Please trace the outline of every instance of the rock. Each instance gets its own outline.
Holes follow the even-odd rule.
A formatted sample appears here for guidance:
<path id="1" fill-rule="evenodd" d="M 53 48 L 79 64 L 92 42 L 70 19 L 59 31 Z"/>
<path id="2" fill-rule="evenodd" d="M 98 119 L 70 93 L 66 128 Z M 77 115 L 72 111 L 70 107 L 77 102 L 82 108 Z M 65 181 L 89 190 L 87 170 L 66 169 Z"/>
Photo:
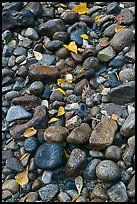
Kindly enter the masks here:
<path id="1" fill-rule="evenodd" d="M 10 2 L 4 6 L 4 12 L 6 9 L 6 11 L 10 10 L 14 10 L 19 11 L 21 10 L 23 6 L 23 2 Z"/>
<path id="2" fill-rule="evenodd" d="M 130 181 L 127 187 L 127 192 L 129 197 L 131 198 L 135 197 L 135 174 Z"/>
<path id="3" fill-rule="evenodd" d="M 54 34 L 55 33 L 60 31 L 62 31 L 60 32 L 65 31 L 65 25 L 63 21 L 59 19 L 52 19 L 54 20 L 50 20 L 44 23 L 40 24 L 38 28 L 39 32 L 39 33 L 41 36 L 46 35 L 48 37 L 52 37 Z"/>
<path id="4" fill-rule="evenodd" d="M 133 157 L 135 154 L 135 144 L 131 144 L 133 145 L 128 146 L 122 156 L 122 158 L 124 162 L 126 165 L 126 166 L 130 166 L 128 167 L 132 166 L 133 161 Z"/>
<path id="5" fill-rule="evenodd" d="M 68 36 L 67 32 L 62 32 L 58 31 L 60 32 L 55 32 L 53 36 L 53 40 L 59 40 L 63 42 L 65 42 L 67 40 Z"/>
<path id="6" fill-rule="evenodd" d="M 134 70 L 130 68 L 125 68 L 127 69 L 122 69 L 119 73 L 119 77 L 121 82 L 125 82 L 134 81 L 135 79 L 135 71 Z"/>
<path id="7" fill-rule="evenodd" d="M 10 122 L 21 119 L 28 119 L 32 116 L 31 113 L 27 112 L 23 107 L 19 106 L 11 106 L 8 111 L 7 113 L 6 120 L 8 122 Z"/>
<path id="8" fill-rule="evenodd" d="M 38 200 L 38 193 L 36 192 L 29 192 L 26 196 L 25 202 L 34 202 Z"/>
<path id="9" fill-rule="evenodd" d="M 98 24 L 99 29 L 102 25 L 111 20 L 115 17 L 114 16 L 110 14 L 103 16 L 100 20 L 99 18 Z"/>
<path id="10" fill-rule="evenodd" d="M 115 182 L 120 179 L 120 174 L 121 176 L 120 170 L 117 164 L 114 162 L 110 160 L 104 160 L 100 162 L 96 167 L 96 175 L 101 181 L 108 182 Z"/>
<path id="11" fill-rule="evenodd" d="M 118 2 L 112 2 L 108 4 L 107 7 L 107 11 L 106 9 L 107 14 L 110 14 L 117 13 L 121 10 L 120 9 Z"/>
<path id="12" fill-rule="evenodd" d="M 13 126 L 10 130 L 10 134 L 11 134 L 13 138 L 17 139 L 21 139 L 21 136 L 26 129 L 30 127 L 35 127 L 33 128 L 39 129 L 43 127 L 44 128 L 46 128 L 48 120 L 47 115 L 47 111 L 44 105 L 40 105 L 42 106 L 37 106 L 34 110 L 33 118 L 27 122 L 22 124 L 16 125 L 15 127 Z"/>
<path id="13" fill-rule="evenodd" d="M 84 178 L 86 178 L 87 180 L 91 179 L 89 180 L 94 180 L 96 177 L 96 167 L 100 162 L 102 160 L 98 159 L 92 159 L 86 166 L 86 168 L 84 170 Z"/>
<path id="14" fill-rule="evenodd" d="M 104 158 L 104 156 L 102 152 L 101 151 L 91 150 L 89 152 L 89 156 L 94 159 L 94 158 L 98 159 L 96 158 L 100 159 Z"/>
<path id="15" fill-rule="evenodd" d="M 122 105 L 122 104 L 134 102 L 135 98 L 135 81 L 130 81 L 132 82 L 123 83 L 125 84 L 120 85 L 117 87 L 112 88 L 107 94 L 108 97 L 111 102 Z"/>
<path id="16" fill-rule="evenodd" d="M 111 46 L 109 46 L 105 48 L 98 52 L 98 58 L 103 62 L 108 62 L 115 57 L 116 53 L 115 55 L 115 52 Z"/>
<path id="17" fill-rule="evenodd" d="M 86 30 L 84 28 L 80 28 L 76 30 L 75 30 L 70 33 L 70 39 L 71 41 L 75 41 L 78 46 L 81 46 L 83 44 L 83 40 L 80 36 L 80 35 L 85 34 Z"/>
<path id="18" fill-rule="evenodd" d="M 73 11 L 66 11 L 60 15 L 60 18 L 66 23 L 64 24 L 69 24 L 70 25 L 75 23 L 75 22 L 79 21 L 79 16 L 77 12 Z"/>
<path id="19" fill-rule="evenodd" d="M 70 157 L 67 162 L 65 166 L 65 170 L 66 174 L 70 177 L 75 177 L 79 175 L 81 170 L 83 170 L 83 167 L 84 169 L 86 162 L 87 164 L 87 159 L 86 154 L 83 150 L 76 148 L 75 149 L 74 148 L 70 154 Z"/>
<path id="20" fill-rule="evenodd" d="M 78 193 L 77 190 L 75 190 L 71 189 L 73 190 L 68 190 L 66 191 L 67 193 L 72 199 L 76 197 L 77 195 L 78 197 Z"/>
<path id="21" fill-rule="evenodd" d="M 110 61 L 109 65 L 107 66 L 112 67 L 120 67 L 124 66 L 125 62 L 125 57 L 124 56 L 119 54 L 120 55 L 118 55 Z"/>
<path id="22" fill-rule="evenodd" d="M 77 83 L 74 89 L 74 93 L 77 95 L 81 95 L 83 91 L 83 87 L 88 83 L 88 80 L 86 79 L 82 79 L 81 81 Z"/>
<path id="23" fill-rule="evenodd" d="M 125 55 L 125 56 L 130 62 L 134 63 L 135 61 L 135 51 L 129 51 L 131 52 L 127 52 Z"/>
<path id="24" fill-rule="evenodd" d="M 38 178 L 35 180 L 34 181 L 32 184 L 32 188 L 31 186 L 32 190 L 32 191 L 36 191 L 41 187 L 42 183 L 40 179 Z"/>
<path id="25" fill-rule="evenodd" d="M 133 144 L 134 146 L 135 142 L 135 136 L 131 136 L 133 137 L 129 137 L 128 142 L 128 144 L 129 146 Z"/>
<path id="26" fill-rule="evenodd" d="M 112 160 L 117 161 L 121 159 L 121 152 L 120 148 L 114 145 L 112 145 L 108 147 L 105 151 L 105 158 L 108 159 Z"/>
<path id="27" fill-rule="evenodd" d="M 81 118 L 77 115 L 73 117 L 68 120 L 65 121 L 65 126 L 66 126 L 68 130 L 70 130 L 79 126 L 80 126 L 81 122 L 82 122 Z"/>
<path id="28" fill-rule="evenodd" d="M 120 130 L 120 133 L 123 135 L 121 136 L 128 137 L 133 136 L 135 133 L 135 113 L 131 113 L 126 119 L 122 126 Z"/>
<path id="29" fill-rule="evenodd" d="M 76 186 L 74 180 L 69 178 L 65 181 L 65 186 L 67 190 L 72 190 L 72 189 L 76 190 Z"/>
<path id="30" fill-rule="evenodd" d="M 119 80 L 118 82 L 118 79 L 115 73 L 116 72 L 113 72 L 109 71 L 108 74 L 108 82 L 111 88 L 112 87 L 116 87 L 120 85 L 121 84 Z"/>
<path id="31" fill-rule="evenodd" d="M 46 143 L 48 142 L 44 143 L 37 149 L 37 150 L 35 154 L 34 161 L 35 159 L 35 163 L 38 168 L 47 169 L 51 170 L 59 167 L 62 165 L 63 153 L 64 153 L 62 144 L 60 143 L 50 142 Z"/>
<path id="32" fill-rule="evenodd" d="M 111 41 L 111 45 L 113 49 L 117 52 L 119 52 L 123 50 L 123 48 L 130 45 L 133 39 L 134 35 L 134 34 L 131 29 L 125 28 L 127 29 L 124 29 L 116 33 L 115 34 Z"/>
<path id="33" fill-rule="evenodd" d="M 37 98 L 39 97 L 32 95 L 26 94 L 23 96 L 15 97 L 12 99 L 12 103 L 15 105 L 18 105 L 30 107 L 32 108 L 33 107 L 34 108 L 39 105 L 41 104 L 41 102 L 40 98 Z"/>
<path id="34" fill-rule="evenodd" d="M 52 52 L 54 52 L 63 46 L 63 42 L 59 40 L 51 40 L 53 41 L 49 41 L 46 45 L 45 47 L 47 47 L 45 48 Z"/>
<path id="35" fill-rule="evenodd" d="M 120 15 L 123 15 L 123 17 L 121 21 L 121 23 L 125 25 L 129 25 L 133 23 L 134 22 L 134 18 L 132 12 L 129 10 L 131 9 L 125 8 L 121 10 Z"/>
<path id="36" fill-rule="evenodd" d="M 18 64 L 19 64 L 23 62 L 26 58 L 26 56 L 24 55 L 20 56 L 18 56 L 15 61 L 17 65 Z"/>
<path id="37" fill-rule="evenodd" d="M 78 63 L 84 62 L 83 61 L 83 56 L 81 54 L 77 54 L 72 52 L 70 53 L 73 59 Z"/>
<path id="38" fill-rule="evenodd" d="M 120 181 L 119 182 L 115 184 L 108 189 L 108 195 L 112 202 L 128 202 L 128 198 L 126 190 L 126 187 L 124 183 Z"/>
<path id="39" fill-rule="evenodd" d="M 33 28 L 27 28 L 27 30 L 25 32 L 25 36 L 31 39 L 32 40 L 38 40 L 39 38 L 37 31 Z"/>
<path id="40" fill-rule="evenodd" d="M 109 116 L 112 116 L 112 114 L 117 114 L 115 115 L 121 116 L 123 113 L 125 108 L 123 108 L 125 107 L 118 104 L 112 103 L 108 103 L 104 105 L 104 107 L 106 111 Z"/>
<path id="41" fill-rule="evenodd" d="M 57 195 L 57 200 L 58 198 L 59 202 L 71 202 L 71 198 L 70 197 L 67 193 L 63 192 L 61 192 Z"/>
<path id="42" fill-rule="evenodd" d="M 64 97 L 63 93 L 58 90 L 56 90 L 52 92 L 50 96 L 50 101 L 63 101 L 64 99 Z"/>
<path id="43" fill-rule="evenodd" d="M 12 193 L 8 190 L 4 190 L 3 192 L 2 190 L 2 198 L 3 200 L 7 200 L 8 198 L 12 197 Z"/>
<path id="44" fill-rule="evenodd" d="M 32 94 L 40 96 L 44 90 L 44 86 L 42 82 L 40 81 L 35 81 L 30 85 L 29 90 L 29 92 Z"/>
<path id="45" fill-rule="evenodd" d="M 11 180 L 5 180 L 3 184 L 2 182 L 2 190 L 8 190 L 12 193 L 14 194 L 18 192 L 19 188 L 19 184 L 13 179 L 9 179 Z"/>
<path id="46" fill-rule="evenodd" d="M 42 58 L 43 59 L 39 60 L 39 64 L 43 66 L 49 66 L 55 64 L 55 55 L 47 54 L 42 54 Z"/>
<path id="47" fill-rule="evenodd" d="M 93 189 L 93 190 L 90 195 L 90 197 L 91 199 L 96 198 L 102 199 L 102 200 L 106 201 L 108 197 L 107 195 L 107 191 L 106 187 L 102 184 L 101 183 L 97 183 Z"/>
<path id="48" fill-rule="evenodd" d="M 44 83 L 51 83 L 56 82 L 59 77 L 60 77 L 60 73 L 56 70 L 51 67 L 38 65 L 33 64 L 31 65 L 30 65 L 28 74 L 30 79 L 30 80 L 35 81 L 38 79 Z"/>
<path id="49" fill-rule="evenodd" d="M 2 54 L 4 57 L 10 57 L 13 52 L 14 48 L 12 46 L 8 45 L 4 45 L 3 49 Z"/>
<path id="50" fill-rule="evenodd" d="M 41 188 L 40 188 L 38 192 L 40 197 L 42 200 L 43 201 L 47 202 L 52 201 L 52 200 L 58 192 L 59 190 L 57 185 L 55 184 L 47 184 L 47 185 Z"/>
<path id="51" fill-rule="evenodd" d="M 17 91 L 10 91 L 5 94 L 5 98 L 6 100 L 10 101 L 15 98 L 19 96 L 19 92 Z M 13 105 L 17 105 L 19 104 L 15 104 Z"/>
<path id="52" fill-rule="evenodd" d="M 24 167 L 23 167 L 21 162 L 19 162 L 21 161 L 16 158 L 12 157 L 11 157 L 7 159 L 6 162 L 6 166 L 12 170 L 18 172 L 22 172 L 24 169 Z"/>
<path id="53" fill-rule="evenodd" d="M 6 11 L 2 13 L 2 31 L 9 30 L 13 30 L 20 27 L 21 28 L 33 26 L 35 22 L 34 21 L 34 17 L 31 11 L 29 10 L 26 10 L 18 12 L 16 11 Z"/>
<path id="54" fill-rule="evenodd" d="M 84 144 L 88 142 L 90 135 L 92 131 L 89 125 L 90 124 L 84 123 L 83 123 L 78 127 L 74 128 L 67 137 L 67 142 L 77 144 Z"/>
<path id="55" fill-rule="evenodd" d="M 30 2 L 22 9 L 26 10 L 30 10 L 33 14 L 35 17 L 39 15 L 41 12 L 41 6 L 40 2 Z"/>
<path id="56" fill-rule="evenodd" d="M 49 184 L 51 181 L 52 175 L 52 171 L 47 171 L 45 170 L 42 175 L 42 182 L 45 184 Z"/>
<path id="57" fill-rule="evenodd" d="M 49 85 L 46 85 L 44 89 L 43 93 L 41 97 L 43 99 L 49 99 L 49 97 L 51 93 L 51 89 Z"/>
<path id="58" fill-rule="evenodd" d="M 112 144 L 114 137 L 114 135 L 117 129 L 117 123 L 113 120 L 107 117 L 108 116 L 103 116 L 105 117 L 97 124 L 95 128 L 91 134 L 91 135 L 89 139 L 89 143 L 93 150 L 99 150 L 104 149 L 110 145 Z"/>
<path id="59" fill-rule="evenodd" d="M 68 129 L 66 127 L 60 126 L 52 126 L 47 129 L 46 130 L 44 133 L 44 139 L 48 142 L 61 142 L 65 140 L 69 133 Z"/>
<path id="60" fill-rule="evenodd" d="M 3 150 L 2 153 L 2 160 L 7 160 L 9 158 L 13 157 L 13 152 L 10 150 Z"/>
<path id="61" fill-rule="evenodd" d="M 58 49 L 55 54 L 55 55 L 61 59 L 64 59 L 69 56 L 69 52 L 65 47 L 61 47 L 63 48 Z"/>
<path id="62" fill-rule="evenodd" d="M 32 137 L 25 139 L 24 146 L 24 147 L 27 152 L 33 152 L 37 149 L 38 145 L 38 141 L 37 138 L 33 137 Z"/>
<path id="63" fill-rule="evenodd" d="M 100 67 L 100 63 L 97 57 L 92 56 L 87 58 L 86 58 L 84 62 L 83 63 L 83 67 L 86 68 L 95 70 L 95 71 L 99 69 Z"/>

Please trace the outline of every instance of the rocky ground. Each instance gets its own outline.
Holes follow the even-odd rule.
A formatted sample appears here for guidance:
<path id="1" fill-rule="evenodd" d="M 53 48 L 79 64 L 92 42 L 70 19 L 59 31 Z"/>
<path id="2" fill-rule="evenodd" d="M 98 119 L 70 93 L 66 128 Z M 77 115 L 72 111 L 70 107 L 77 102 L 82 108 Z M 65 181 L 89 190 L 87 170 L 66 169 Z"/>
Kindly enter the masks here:
<path id="1" fill-rule="evenodd" d="M 2 9 L 2 123 L 2 202 L 9 202 L 123 202 L 135 202 L 135 2 L 88 2 L 84 11 L 84 6 L 77 12 L 73 8 L 83 2 L 2 2 Z M 83 184 L 79 193 L 75 178 L 82 178 Z M 71 42 L 75 43 L 75 49 L 68 47 Z"/>

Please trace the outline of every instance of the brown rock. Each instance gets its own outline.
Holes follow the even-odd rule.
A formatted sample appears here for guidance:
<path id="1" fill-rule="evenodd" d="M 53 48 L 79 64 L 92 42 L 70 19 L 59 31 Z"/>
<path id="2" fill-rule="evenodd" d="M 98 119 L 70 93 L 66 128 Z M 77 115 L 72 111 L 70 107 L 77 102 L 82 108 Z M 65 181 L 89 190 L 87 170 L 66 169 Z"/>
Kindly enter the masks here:
<path id="1" fill-rule="evenodd" d="M 126 119 L 121 128 L 120 131 L 122 135 L 122 136 L 126 137 L 133 136 L 135 133 L 135 113 L 131 113 Z"/>
<path id="2" fill-rule="evenodd" d="M 9 179 L 11 180 L 5 180 L 3 184 L 2 185 L 2 190 L 9 190 L 12 194 L 13 192 L 13 194 L 18 192 L 19 188 L 19 184 L 13 179 Z"/>
<path id="3" fill-rule="evenodd" d="M 60 18 L 67 24 L 72 24 L 79 20 L 79 16 L 77 12 L 73 11 L 65 11 L 65 12 L 61 14 Z"/>
<path id="4" fill-rule="evenodd" d="M 37 191 L 42 185 L 42 181 L 38 178 L 35 180 L 34 181 L 32 184 L 32 191 Z"/>
<path id="5" fill-rule="evenodd" d="M 88 83 L 88 80 L 86 79 L 82 79 L 81 81 L 77 83 L 74 89 L 74 93 L 77 95 L 81 95 L 83 91 L 83 87 Z"/>
<path id="6" fill-rule="evenodd" d="M 51 83 L 56 82 L 59 77 L 60 77 L 60 73 L 56 70 L 51 67 L 39 65 L 33 64 L 31 65 L 30 65 L 28 73 L 30 80 L 35 81 L 37 81 L 39 78 L 39 81 L 42 81 L 44 83 Z"/>
<path id="7" fill-rule="evenodd" d="M 38 193 L 36 192 L 29 192 L 26 196 L 25 202 L 35 202 L 38 198 Z"/>

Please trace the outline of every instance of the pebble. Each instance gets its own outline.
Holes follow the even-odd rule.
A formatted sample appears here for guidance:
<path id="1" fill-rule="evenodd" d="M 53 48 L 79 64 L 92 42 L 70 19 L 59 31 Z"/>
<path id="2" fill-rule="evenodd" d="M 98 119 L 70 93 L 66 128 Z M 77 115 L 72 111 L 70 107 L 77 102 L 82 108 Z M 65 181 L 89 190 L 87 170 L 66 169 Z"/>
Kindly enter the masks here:
<path id="1" fill-rule="evenodd" d="M 67 193 L 63 192 L 61 192 L 57 195 L 57 200 L 58 198 L 59 202 L 71 202 L 71 198 L 70 197 Z"/>
<path id="2" fill-rule="evenodd" d="M 107 183 L 111 182 L 115 181 L 115 182 L 120 179 L 120 174 L 121 176 L 120 170 L 117 164 L 114 162 L 110 160 L 104 160 L 100 162 L 96 167 L 96 176 L 102 181 L 109 182 Z"/>
<path id="3" fill-rule="evenodd" d="M 51 40 L 53 41 L 49 41 L 46 45 L 46 47 L 45 45 L 46 49 L 48 49 L 50 51 L 54 52 L 63 46 L 63 42 L 59 40 Z"/>
<path id="4" fill-rule="evenodd" d="M 35 163 L 38 168 L 45 169 L 49 169 L 49 170 L 57 168 L 61 166 L 62 165 L 63 155 L 63 147 L 61 143 L 50 142 L 46 142 L 39 146 L 39 147 L 36 152 L 34 157 Z"/>
<path id="5" fill-rule="evenodd" d="M 19 119 L 28 119 L 32 116 L 31 113 L 27 112 L 23 107 L 19 106 L 13 106 L 11 107 L 10 107 L 7 113 L 6 120 L 7 122 L 11 122 Z"/>
<path id="6" fill-rule="evenodd" d="M 12 170 L 18 172 L 22 172 L 24 169 L 24 167 L 23 167 L 21 162 L 19 162 L 21 161 L 16 158 L 12 157 L 8 158 L 7 158 L 6 162 L 6 166 Z"/>
<path id="7" fill-rule="evenodd" d="M 27 28 L 25 32 L 25 36 L 31 39 L 32 40 L 38 40 L 39 38 L 37 31 L 33 28 Z"/>
<path id="8" fill-rule="evenodd" d="M 79 16 L 77 12 L 73 11 L 67 11 L 63 12 L 60 16 L 60 17 L 65 23 L 70 25 L 75 23 L 75 22 L 79 20 Z"/>
<path id="9" fill-rule="evenodd" d="M 83 63 L 83 67 L 86 68 L 95 70 L 95 71 L 99 69 L 100 65 L 100 63 L 97 57 L 92 56 L 90 57 L 89 57 L 86 59 L 85 60 Z"/>
<path id="10" fill-rule="evenodd" d="M 128 137 L 133 136 L 135 133 L 135 113 L 131 113 L 126 119 L 122 126 L 120 130 L 120 133 L 123 135 L 121 136 Z"/>
<path id="11" fill-rule="evenodd" d="M 115 57 L 116 53 L 115 52 L 111 46 L 109 46 L 105 48 L 98 52 L 98 58 L 103 62 L 108 62 Z"/>
<path id="12" fill-rule="evenodd" d="M 85 29 L 83 28 L 79 28 L 79 29 L 72 31 L 71 31 L 70 35 L 70 39 L 71 41 L 75 41 L 78 46 L 82 45 L 83 44 L 83 40 L 80 36 L 80 35 L 85 34 Z"/>
<path id="13" fill-rule="evenodd" d="M 13 179 L 8 179 L 10 180 L 5 180 L 3 184 L 2 182 L 2 188 L 3 192 L 4 190 L 8 190 L 12 193 L 14 194 L 18 192 L 19 188 L 19 184 Z"/>
<path id="14" fill-rule="evenodd" d="M 22 47 L 17 47 L 13 52 L 13 53 L 15 56 L 19 56 L 26 55 L 27 51 L 27 49 Z"/>
<path id="15" fill-rule="evenodd" d="M 69 52 L 65 47 L 61 47 L 63 48 L 60 48 L 55 52 L 56 56 L 60 58 L 61 59 L 67 59 L 65 58 L 69 56 Z"/>
<path id="16" fill-rule="evenodd" d="M 27 152 L 33 152 L 37 149 L 38 145 L 38 141 L 35 137 L 31 137 L 26 139 L 25 138 L 24 147 Z"/>
<path id="17" fill-rule="evenodd" d="M 58 90 L 56 90 L 52 92 L 50 96 L 50 101 L 63 101 L 64 99 L 64 97 L 63 93 Z"/>
<path id="18" fill-rule="evenodd" d="M 31 186 L 32 190 L 32 191 L 36 191 L 40 188 L 42 183 L 40 179 L 38 178 L 35 180 L 34 181 L 32 184 L 32 188 Z"/>
<path id="19" fill-rule="evenodd" d="M 135 174 L 130 181 L 127 187 L 128 190 L 127 193 L 130 198 L 135 197 Z"/>
<path id="20" fill-rule="evenodd" d="M 19 64 L 23 62 L 26 58 L 26 56 L 24 55 L 20 55 L 22 56 L 18 56 L 15 61 L 17 65 L 18 64 Z"/>
<path id="21" fill-rule="evenodd" d="M 52 175 L 52 171 L 47 171 L 45 170 L 42 175 L 42 182 L 45 184 L 49 184 L 51 181 Z"/>
<path id="22" fill-rule="evenodd" d="M 120 67 L 124 66 L 125 62 L 125 57 L 124 56 L 119 54 L 120 55 L 118 55 L 111 60 L 108 66 L 111 67 Z"/>
<path id="23" fill-rule="evenodd" d="M 88 142 L 90 135 L 92 131 L 89 125 L 90 124 L 84 123 L 83 123 L 78 127 L 74 128 L 67 137 L 67 139 L 66 137 L 67 142 L 77 144 L 84 144 Z"/>
<path id="24" fill-rule="evenodd" d="M 55 64 L 55 56 L 50 54 L 42 54 L 42 58 L 43 59 L 39 60 L 39 64 L 43 66 L 49 66 Z"/>
<path id="25" fill-rule="evenodd" d="M 134 22 L 134 18 L 132 12 L 129 10 L 131 9 L 125 8 L 121 10 L 120 14 L 124 16 L 124 17 L 121 22 L 121 23 L 125 25 L 129 25 Z"/>
<path id="26" fill-rule="evenodd" d="M 107 190 L 105 186 L 103 184 L 97 183 L 93 189 L 93 190 L 90 195 L 90 199 L 97 198 L 102 199 L 100 200 L 104 200 L 104 203 L 106 201 L 108 197 L 107 194 Z"/>
<path id="27" fill-rule="evenodd" d="M 135 153 L 135 144 L 131 144 L 133 145 L 128 146 L 122 156 L 122 158 L 124 162 L 126 165 L 127 166 L 131 166 L 133 161 L 133 157 Z"/>
<path id="28" fill-rule="evenodd" d="M 119 77 L 121 82 L 125 82 L 134 81 L 135 79 L 135 71 L 134 70 L 130 68 L 125 68 L 127 69 L 122 69 L 119 73 Z"/>
<path id="29" fill-rule="evenodd" d="M 120 7 L 118 3 L 119 2 L 112 2 L 108 4 L 106 10 L 107 8 L 106 12 L 109 14 L 118 13 L 120 11 Z"/>
<path id="30" fill-rule="evenodd" d="M 82 122 L 81 118 L 77 115 L 65 121 L 65 126 L 66 126 L 68 130 L 72 130 L 72 129 L 77 127 L 80 126 L 81 122 Z"/>
<path id="31" fill-rule="evenodd" d="M 7 200 L 7 199 L 12 197 L 12 193 L 8 190 L 4 190 L 3 192 L 2 190 L 2 198 L 3 200 Z"/>
<path id="32" fill-rule="evenodd" d="M 38 193 L 36 192 L 29 192 L 26 196 L 25 202 L 36 202 L 38 198 Z"/>
<path id="33" fill-rule="evenodd" d="M 111 161 L 111 159 L 115 161 L 117 161 L 121 159 L 121 152 L 120 148 L 114 145 L 112 145 L 108 147 L 107 148 L 105 151 L 105 157 L 106 159 L 110 159 Z"/>
<path id="34" fill-rule="evenodd" d="M 108 189 L 108 195 L 112 202 L 128 202 L 128 198 L 126 190 L 126 188 L 125 184 L 121 181 L 119 181 L 119 182 L 115 184 Z"/>
<path id="35" fill-rule="evenodd" d="M 93 130 L 89 139 L 89 143 L 90 145 L 93 149 L 94 150 L 99 150 L 104 149 L 110 145 L 112 144 L 114 137 L 114 135 L 117 129 L 117 125 L 115 121 L 111 119 L 106 116 L 96 125 L 96 126 L 94 130 Z"/>
<path id="36" fill-rule="evenodd" d="M 67 40 L 68 36 L 67 32 L 63 32 L 59 31 L 57 32 L 55 32 L 53 36 L 53 40 L 59 40 L 63 42 L 65 42 Z"/>
<path id="37" fill-rule="evenodd" d="M 62 126 L 52 126 L 48 128 L 47 128 L 44 133 L 44 139 L 48 142 L 60 142 L 65 141 L 66 137 L 68 136 L 69 132 L 67 128 Z"/>
<path id="38" fill-rule="evenodd" d="M 15 98 L 19 96 L 19 92 L 17 91 L 10 91 L 5 94 L 5 99 L 9 101 L 10 101 Z M 17 104 L 16 103 L 16 105 L 17 105 Z"/>
<path id="39" fill-rule="evenodd" d="M 65 186 L 67 190 L 72 190 L 72 189 L 76 190 L 76 186 L 74 180 L 69 178 L 65 181 Z"/>
<path id="40" fill-rule="evenodd" d="M 45 187 L 40 188 L 38 192 L 40 197 L 42 200 L 43 201 L 47 202 L 52 201 L 53 198 L 55 197 L 59 190 L 57 185 L 55 184 L 48 184 L 44 186 Z"/>
<path id="41" fill-rule="evenodd" d="M 86 79 L 82 79 L 81 81 L 77 83 L 74 89 L 74 93 L 77 95 L 81 95 L 83 91 L 84 86 L 88 83 L 88 80 Z"/>
<path id="42" fill-rule="evenodd" d="M 44 90 L 44 86 L 42 82 L 40 81 L 35 81 L 29 86 L 29 90 L 30 94 L 38 96 L 42 94 Z"/>
<path id="43" fill-rule="evenodd" d="M 85 169 L 84 172 L 84 178 L 86 178 L 88 180 L 92 180 L 96 179 L 96 167 L 100 162 L 102 160 L 98 159 L 94 158 L 96 159 L 93 159 L 87 164 Z"/>

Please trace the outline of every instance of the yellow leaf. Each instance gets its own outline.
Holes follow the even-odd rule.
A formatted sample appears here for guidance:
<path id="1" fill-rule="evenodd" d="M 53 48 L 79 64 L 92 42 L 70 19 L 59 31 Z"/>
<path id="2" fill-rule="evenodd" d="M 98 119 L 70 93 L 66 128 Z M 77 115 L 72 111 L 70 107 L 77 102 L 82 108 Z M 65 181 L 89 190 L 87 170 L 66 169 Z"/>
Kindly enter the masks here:
<path id="1" fill-rule="evenodd" d="M 65 111 L 64 112 L 64 107 L 60 106 L 58 110 L 58 112 L 56 116 L 57 117 L 64 115 Z"/>
<path id="2" fill-rule="evenodd" d="M 25 153 L 25 154 L 21 156 L 20 161 L 21 161 L 30 153 Z"/>
<path id="3" fill-rule="evenodd" d="M 119 32 L 119 31 L 124 29 L 126 26 L 116 26 L 114 30 L 116 31 L 114 32 Z"/>
<path id="4" fill-rule="evenodd" d="M 59 91 L 65 95 L 66 95 L 65 91 L 63 89 L 59 88 L 54 88 L 56 89 L 52 89 L 52 91 L 58 90 Z"/>
<path id="5" fill-rule="evenodd" d="M 66 74 L 65 79 L 67 83 L 72 83 L 73 78 L 72 74 Z"/>
<path id="6" fill-rule="evenodd" d="M 70 45 L 63 44 L 64 47 L 70 51 L 71 51 L 77 54 L 77 46 L 75 42 L 76 41 L 73 41 L 68 44 Z"/>
<path id="7" fill-rule="evenodd" d="M 79 36 L 83 37 L 82 38 L 87 40 L 88 38 L 89 37 L 85 34 L 83 34 Z"/>
<path id="8" fill-rule="evenodd" d="M 15 178 L 16 182 L 20 185 L 24 185 L 28 183 L 29 179 L 28 178 L 28 169 L 26 168 L 27 169 L 22 172 L 17 174 Z"/>
<path id="9" fill-rule="evenodd" d="M 116 120 L 116 122 L 119 118 L 119 116 L 115 114 L 112 114 L 111 118 L 112 120 Z"/>
<path id="10" fill-rule="evenodd" d="M 62 3 L 55 5 L 57 7 L 62 6 L 60 7 L 66 8 L 68 7 L 64 4 Z"/>
<path id="11" fill-rule="evenodd" d="M 108 40 L 104 39 L 105 40 L 100 40 L 99 42 L 99 46 L 100 44 L 103 48 L 104 47 L 110 44 L 110 42 Z"/>
<path id="12" fill-rule="evenodd" d="M 90 9 L 88 7 L 87 9 L 87 4 L 86 3 L 82 3 L 72 8 L 72 11 L 74 11 L 78 13 L 79 14 L 83 14 L 88 13 L 86 12 Z"/>
<path id="13" fill-rule="evenodd" d="M 58 118 L 52 118 L 47 122 L 50 123 L 54 122 L 58 120 Z"/>
<path id="14" fill-rule="evenodd" d="M 103 16 L 104 15 L 99 15 L 95 17 L 95 23 L 99 23 L 98 22 Z"/>
<path id="15" fill-rule="evenodd" d="M 80 74 L 81 73 L 85 72 L 85 69 L 83 68 L 81 69 L 80 69 L 78 73 Z"/>
<path id="16" fill-rule="evenodd" d="M 57 81 L 58 86 L 62 86 L 60 85 L 65 82 L 65 79 L 61 79 L 61 78 L 57 80 Z"/>
<path id="17" fill-rule="evenodd" d="M 83 178 L 81 176 L 77 176 L 75 179 L 75 184 L 79 194 L 80 194 L 83 187 Z"/>
<path id="18" fill-rule="evenodd" d="M 80 194 L 79 194 L 73 198 L 71 202 L 75 202 L 80 196 Z"/>
<path id="19" fill-rule="evenodd" d="M 66 159 L 69 159 L 70 158 L 70 154 L 69 156 L 64 148 L 64 155 Z"/>
<path id="20" fill-rule="evenodd" d="M 27 128 L 22 135 L 22 136 L 26 137 L 30 137 L 35 135 L 37 132 L 37 130 L 33 127 L 29 127 L 31 128 Z"/>

